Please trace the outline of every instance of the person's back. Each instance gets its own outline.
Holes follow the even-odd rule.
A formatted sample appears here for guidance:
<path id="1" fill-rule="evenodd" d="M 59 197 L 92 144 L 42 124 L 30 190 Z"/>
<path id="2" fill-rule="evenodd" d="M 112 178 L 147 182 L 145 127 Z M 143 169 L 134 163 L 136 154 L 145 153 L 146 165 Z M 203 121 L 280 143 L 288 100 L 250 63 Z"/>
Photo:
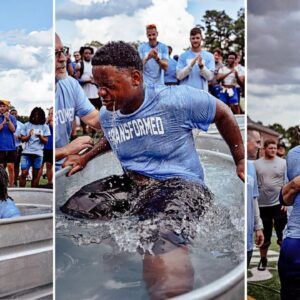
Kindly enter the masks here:
<path id="1" fill-rule="evenodd" d="M 16 207 L 15 203 L 8 195 L 7 186 L 8 188 L 8 176 L 4 168 L 0 166 L 0 219 L 7 218 L 17 217 L 20 216 L 20 212 L 18 208 Z"/>

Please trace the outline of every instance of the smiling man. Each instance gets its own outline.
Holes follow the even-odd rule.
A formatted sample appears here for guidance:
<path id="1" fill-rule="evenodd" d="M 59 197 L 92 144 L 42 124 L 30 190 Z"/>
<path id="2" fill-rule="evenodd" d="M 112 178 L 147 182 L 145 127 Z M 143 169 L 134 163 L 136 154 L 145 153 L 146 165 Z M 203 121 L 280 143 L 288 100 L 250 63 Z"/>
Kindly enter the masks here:
<path id="1" fill-rule="evenodd" d="M 144 75 L 144 83 L 149 85 L 157 85 L 164 84 L 164 72 L 168 67 L 168 58 L 169 60 L 168 47 L 164 44 L 157 41 L 158 33 L 156 26 L 157 25 L 151 24 L 146 26 L 146 32 L 148 39 L 148 43 L 142 43 L 139 47 L 138 51 L 143 63 L 144 69 L 143 73 Z"/>
<path id="2" fill-rule="evenodd" d="M 176 71 L 177 79 L 180 80 L 180 84 L 192 86 L 192 87 L 206 91 L 208 91 L 208 81 L 212 80 L 214 75 L 215 65 L 213 54 L 207 51 L 202 50 L 201 46 L 202 40 L 202 33 L 199 27 L 194 27 L 190 32 L 190 37 L 191 49 L 187 51 L 180 55 L 178 62 Z"/>
<path id="3" fill-rule="evenodd" d="M 100 121 L 105 135 L 126 173 L 121 177 L 115 176 L 91 184 L 93 196 L 85 186 L 62 207 L 63 211 L 72 215 L 93 218 L 105 218 L 118 215 L 132 215 L 139 216 L 140 220 L 160 218 L 160 223 L 174 221 L 180 227 L 183 223 L 182 215 L 189 216 L 188 227 L 204 213 L 211 203 L 212 196 L 204 183 L 204 173 L 194 143 L 192 131 L 195 127 L 206 131 L 211 123 L 215 122 L 231 150 L 236 165 L 237 175 L 244 179 L 244 149 L 240 131 L 232 114 L 224 104 L 205 92 L 187 86 L 157 87 L 143 85 L 143 64 L 136 50 L 124 42 L 112 42 L 99 49 L 93 59 L 93 76 L 99 87 L 99 94 L 103 99 L 103 106 L 100 112 Z M 193 284 L 193 270 L 188 254 L 188 241 L 195 233 L 192 228 L 186 232 L 174 232 L 174 224 L 156 231 L 151 238 L 154 256 L 146 254 L 144 260 L 144 278 L 153 297 L 168 298 L 189 291 Z M 131 192 L 136 185 L 143 192 L 138 196 Z M 178 193 L 191 196 L 178 197 Z"/>

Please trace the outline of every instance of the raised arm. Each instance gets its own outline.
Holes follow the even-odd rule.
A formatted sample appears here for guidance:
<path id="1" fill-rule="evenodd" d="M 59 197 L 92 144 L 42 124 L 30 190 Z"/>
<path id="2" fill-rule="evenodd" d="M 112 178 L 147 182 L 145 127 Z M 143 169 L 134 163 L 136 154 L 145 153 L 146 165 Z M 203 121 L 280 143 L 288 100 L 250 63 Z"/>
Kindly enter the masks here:
<path id="1" fill-rule="evenodd" d="M 294 201 L 296 196 L 300 191 L 300 175 L 296 177 L 284 186 L 282 190 L 282 199 L 285 205 L 289 206 L 294 204 Z"/>

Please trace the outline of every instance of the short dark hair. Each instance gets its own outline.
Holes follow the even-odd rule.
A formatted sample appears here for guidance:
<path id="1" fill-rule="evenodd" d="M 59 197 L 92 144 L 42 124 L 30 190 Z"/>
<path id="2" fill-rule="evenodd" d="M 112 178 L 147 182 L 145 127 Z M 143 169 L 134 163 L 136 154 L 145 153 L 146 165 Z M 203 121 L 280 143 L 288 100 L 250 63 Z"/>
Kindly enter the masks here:
<path id="1" fill-rule="evenodd" d="M 46 118 L 44 110 L 40 107 L 35 107 L 31 112 L 29 119 L 30 124 L 31 123 L 35 122 L 33 121 L 34 115 L 37 112 L 39 114 L 40 118 L 40 123 L 36 125 L 44 125 L 46 122 Z"/>
<path id="2" fill-rule="evenodd" d="M 271 144 L 273 144 L 277 146 L 277 142 L 273 139 L 266 139 L 264 142 L 264 148 L 266 148 Z"/>
<path id="3" fill-rule="evenodd" d="M 4 201 L 6 200 L 8 196 L 7 190 L 9 179 L 8 181 L 8 176 L 4 168 L 0 166 L 0 201 Z"/>
<path id="4" fill-rule="evenodd" d="M 237 53 L 232 51 L 228 53 L 227 58 L 231 55 L 236 57 L 234 58 L 237 58 Z"/>
<path id="5" fill-rule="evenodd" d="M 190 32 L 190 36 L 193 36 L 197 34 L 200 34 L 201 38 L 202 36 L 202 32 L 200 28 L 199 27 L 196 27 L 192 28 Z"/>
<path id="6" fill-rule="evenodd" d="M 109 65 L 114 66 L 120 68 L 133 68 L 137 70 L 142 71 L 143 67 L 142 61 L 137 51 L 129 44 L 122 41 L 118 41 L 116 42 L 110 42 L 98 49 L 93 57 L 92 62 L 92 66 Z"/>
<path id="7" fill-rule="evenodd" d="M 94 49 L 90 46 L 82 46 L 79 51 L 79 52 L 82 57 L 85 50 L 90 50 L 92 55 L 94 54 Z"/>

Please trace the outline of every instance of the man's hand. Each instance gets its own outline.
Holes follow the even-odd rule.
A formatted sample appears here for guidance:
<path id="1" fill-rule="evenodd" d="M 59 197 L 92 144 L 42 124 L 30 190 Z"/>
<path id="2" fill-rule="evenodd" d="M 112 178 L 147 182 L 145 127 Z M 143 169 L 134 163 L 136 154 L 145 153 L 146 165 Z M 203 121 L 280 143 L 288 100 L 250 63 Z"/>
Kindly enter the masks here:
<path id="1" fill-rule="evenodd" d="M 93 146 L 93 140 L 88 136 L 83 136 L 77 138 L 65 146 L 65 156 L 74 155 L 72 154 L 77 154 L 81 151 L 87 148 L 92 148 Z"/>
<path id="2" fill-rule="evenodd" d="M 67 176 L 70 176 L 80 171 L 86 166 L 87 162 L 87 161 L 84 157 L 77 154 L 72 154 L 74 155 L 69 155 L 67 158 L 64 162 L 62 166 L 64 168 L 68 166 L 70 166 L 72 167 L 70 171 L 67 174 Z"/>
<path id="3" fill-rule="evenodd" d="M 287 206 L 282 205 L 281 207 L 281 211 L 285 213 L 287 213 Z"/>
<path id="4" fill-rule="evenodd" d="M 236 172 L 239 178 L 244 182 L 245 182 L 245 163 L 244 159 L 243 159 L 239 161 L 236 166 Z"/>
<path id="5" fill-rule="evenodd" d="M 4 115 L 6 122 L 9 122 L 10 121 L 9 116 L 10 115 L 9 112 L 5 112 Z"/>
<path id="6" fill-rule="evenodd" d="M 199 59 L 200 57 L 202 61 L 202 59 L 200 55 L 196 55 L 191 61 L 190 64 L 191 69 Z"/>
<path id="7" fill-rule="evenodd" d="M 256 230 L 255 235 L 255 243 L 258 248 L 259 248 L 263 245 L 264 241 L 264 235 L 262 230 Z"/>

